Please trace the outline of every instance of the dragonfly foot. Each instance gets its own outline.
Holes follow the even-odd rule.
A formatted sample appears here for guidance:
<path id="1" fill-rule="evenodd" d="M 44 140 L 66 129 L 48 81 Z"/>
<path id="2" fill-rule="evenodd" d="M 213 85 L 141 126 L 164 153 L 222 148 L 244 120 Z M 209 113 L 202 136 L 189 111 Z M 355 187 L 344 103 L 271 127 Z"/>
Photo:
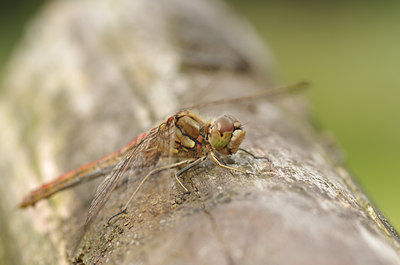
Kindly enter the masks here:
<path id="1" fill-rule="evenodd" d="M 127 208 L 124 209 L 116 214 L 110 217 L 107 222 L 108 225 L 111 225 L 111 220 L 118 216 L 122 214 L 127 213 Z"/>
<path id="2" fill-rule="evenodd" d="M 190 194 L 192 192 L 189 191 L 185 191 L 187 192 L 182 193 L 180 197 L 182 201 L 185 201 L 186 200 L 185 196 Z"/>
<path id="3" fill-rule="evenodd" d="M 245 149 L 241 148 L 239 148 L 239 150 L 251 156 L 255 159 L 263 159 L 268 161 L 266 162 L 272 163 L 272 162 L 268 157 L 264 156 L 257 156 L 252 153 L 249 151 Z"/>

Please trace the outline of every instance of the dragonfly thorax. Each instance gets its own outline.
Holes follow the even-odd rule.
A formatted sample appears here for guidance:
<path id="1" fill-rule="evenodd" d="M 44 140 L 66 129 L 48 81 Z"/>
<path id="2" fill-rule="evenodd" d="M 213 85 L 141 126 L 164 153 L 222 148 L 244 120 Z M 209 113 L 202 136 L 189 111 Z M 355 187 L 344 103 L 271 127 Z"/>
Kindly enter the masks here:
<path id="1" fill-rule="evenodd" d="M 231 116 L 225 115 L 218 118 L 213 122 L 205 122 L 200 118 L 194 114 L 185 110 L 179 112 L 174 116 L 175 130 L 175 141 L 173 149 L 174 156 L 181 157 L 199 157 L 206 156 L 212 150 L 224 155 L 230 155 L 236 153 L 245 136 L 245 131 L 240 122 Z"/>
<path id="2" fill-rule="evenodd" d="M 215 120 L 210 127 L 209 138 L 210 143 L 213 148 L 220 153 L 226 155 L 230 155 L 236 153 L 245 136 L 246 131 L 242 128 L 242 124 L 237 120 L 231 116 L 225 115 Z"/>

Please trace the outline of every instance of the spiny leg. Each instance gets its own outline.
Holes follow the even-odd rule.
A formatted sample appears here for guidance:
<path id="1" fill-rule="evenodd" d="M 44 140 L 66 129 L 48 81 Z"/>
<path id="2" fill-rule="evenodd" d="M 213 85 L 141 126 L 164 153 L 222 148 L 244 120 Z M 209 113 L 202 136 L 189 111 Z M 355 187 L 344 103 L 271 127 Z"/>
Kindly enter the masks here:
<path id="1" fill-rule="evenodd" d="M 274 167 L 272 162 L 268 157 L 262 156 L 257 156 L 252 153 L 251 152 L 246 150 L 242 148 L 239 148 L 240 151 L 242 151 L 251 156 L 255 159 L 263 159 L 267 160 L 267 161 L 269 164 L 270 171 L 272 174 Z"/>
<path id="2" fill-rule="evenodd" d="M 267 157 L 261 156 L 257 156 L 252 153 L 249 151 L 245 149 L 241 148 L 239 148 L 239 150 L 251 156 L 255 159 L 264 159 L 271 163 L 272 161 Z"/>
<path id="3" fill-rule="evenodd" d="M 207 155 L 196 160 L 187 166 L 180 170 L 175 174 L 175 178 L 176 180 L 179 184 L 185 191 L 182 195 L 182 198 L 185 195 L 190 193 L 190 192 L 183 184 L 178 177 L 193 167 L 197 165 L 203 161 L 207 158 Z"/>
<path id="4" fill-rule="evenodd" d="M 151 175 L 155 174 L 164 170 L 173 168 L 182 165 L 186 164 L 191 163 L 189 166 L 194 163 L 196 163 L 197 160 L 193 162 L 193 160 L 186 160 L 184 161 L 178 162 L 173 164 L 153 169 L 144 177 L 127 202 L 122 210 L 108 219 L 107 224 L 110 225 L 110 221 L 116 217 L 126 212 L 129 205 L 132 200 L 142 186 Z M 187 190 L 179 180 L 178 179 L 178 183 L 186 190 Z"/>
<path id="5" fill-rule="evenodd" d="M 213 152 L 210 152 L 211 157 L 213 161 L 221 167 L 229 170 L 236 171 L 246 174 L 248 174 L 248 172 L 244 171 L 243 170 L 228 166 L 221 163 L 218 159 Z"/>

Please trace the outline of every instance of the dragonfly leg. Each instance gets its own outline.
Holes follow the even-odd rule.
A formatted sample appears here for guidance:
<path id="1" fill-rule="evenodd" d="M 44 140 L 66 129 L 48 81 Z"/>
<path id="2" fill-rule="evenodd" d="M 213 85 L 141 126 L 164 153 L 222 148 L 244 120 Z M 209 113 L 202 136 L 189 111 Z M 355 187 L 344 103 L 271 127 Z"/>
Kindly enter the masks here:
<path id="1" fill-rule="evenodd" d="M 221 167 L 229 170 L 236 171 L 246 174 L 248 174 L 247 172 L 236 168 L 225 165 L 218 160 L 218 159 L 213 152 L 210 152 L 211 157 L 214 162 Z"/>
<path id="2" fill-rule="evenodd" d="M 271 163 L 272 162 L 268 157 L 262 156 L 257 156 L 252 153 L 249 151 L 245 149 L 241 148 L 238 149 L 243 152 L 244 152 L 249 155 L 253 157 L 255 159 L 264 159 Z"/>
<path id="3" fill-rule="evenodd" d="M 255 159 L 265 159 L 269 165 L 270 171 L 271 172 L 275 171 L 274 170 L 274 167 L 272 162 L 268 157 L 262 156 L 257 156 L 252 153 L 249 151 L 242 148 L 239 148 L 240 151 L 242 151 L 251 156 Z"/>
<path id="4" fill-rule="evenodd" d="M 180 174 L 181 175 L 193 167 L 197 165 L 206 159 L 206 156 L 205 156 L 196 160 L 187 166 L 180 170 L 175 174 L 175 178 L 176 180 L 179 184 L 184 190 L 185 191 L 183 195 L 191 193 L 190 192 L 183 184 L 179 178 Z"/>
<path id="5" fill-rule="evenodd" d="M 122 210 L 108 219 L 107 224 L 110 225 L 111 220 L 120 215 L 127 212 L 127 209 L 130 203 L 133 199 L 142 186 L 150 176 L 159 172 L 186 164 L 193 162 L 194 164 L 193 160 L 184 160 L 186 161 L 182 161 L 169 165 L 153 169 L 145 176 L 139 184 L 138 186 L 132 194 L 128 201 Z M 183 184 L 179 182 L 184 188 Z"/>

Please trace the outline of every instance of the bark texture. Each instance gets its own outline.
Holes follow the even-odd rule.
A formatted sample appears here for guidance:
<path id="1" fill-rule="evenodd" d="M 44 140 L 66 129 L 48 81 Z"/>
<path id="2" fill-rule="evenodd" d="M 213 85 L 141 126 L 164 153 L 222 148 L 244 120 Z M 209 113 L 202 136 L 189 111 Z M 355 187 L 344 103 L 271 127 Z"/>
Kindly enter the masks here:
<path id="1" fill-rule="evenodd" d="M 343 164 L 337 151 L 309 122 L 306 104 L 298 97 L 289 96 L 276 100 L 261 99 L 254 102 L 227 104 L 197 110 L 206 119 L 229 113 L 246 124 L 247 135 L 243 147 L 256 154 L 268 157 L 270 162 L 240 153 L 224 160 L 229 165 L 256 173 L 252 175 L 243 175 L 225 170 L 208 161 L 188 172 L 183 181 L 192 192 L 182 200 L 180 187 L 174 182 L 171 172 L 160 173 L 148 181 L 126 215 L 119 216 L 110 226 L 105 221 L 123 206 L 138 180 L 118 187 L 86 235 L 76 253 L 72 253 L 96 185 L 89 183 L 72 190 L 63 192 L 24 211 L 13 209 L 28 191 L 64 172 L 101 157 L 121 147 L 182 107 L 201 101 L 251 94 L 274 84 L 270 58 L 248 25 L 219 1 L 139 0 L 89 1 L 50 1 L 27 30 L 25 37 L 17 49 L 4 76 L 0 110 L 2 129 L 0 161 L 3 182 L 0 186 L 1 253 L 5 261 L 15 264 L 286 264 L 400 264 L 399 238 L 396 232 L 357 186 Z"/>

